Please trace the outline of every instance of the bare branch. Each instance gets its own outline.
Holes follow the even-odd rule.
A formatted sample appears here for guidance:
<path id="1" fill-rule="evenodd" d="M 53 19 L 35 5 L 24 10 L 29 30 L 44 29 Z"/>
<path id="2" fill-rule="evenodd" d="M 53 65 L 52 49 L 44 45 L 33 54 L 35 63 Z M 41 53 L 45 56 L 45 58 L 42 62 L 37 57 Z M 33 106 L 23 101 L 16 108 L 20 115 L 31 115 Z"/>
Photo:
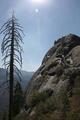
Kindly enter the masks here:
<path id="1" fill-rule="evenodd" d="M 0 88 L 2 88 L 5 84 L 9 82 L 9 80 L 6 80 L 8 81 L 4 81 L 1 85 L 0 83 Z"/>
<path id="2" fill-rule="evenodd" d="M 23 49 L 22 48 L 20 44 L 21 43 L 23 43 L 23 39 L 22 38 L 21 33 L 23 33 L 22 27 L 21 27 L 17 21 L 18 21 L 13 14 L 12 17 L 5 23 L 4 24 L 1 28 L 0 30 L 0 34 L 2 33 L 4 34 L 3 41 L 1 45 L 1 49 L 3 57 L 4 64 L 2 64 L 6 66 L 4 67 L 8 69 L 7 70 L 6 78 L 9 79 L 9 89 L 10 97 L 9 101 L 10 99 L 9 104 L 9 120 L 12 120 L 11 115 L 12 117 L 13 107 L 13 92 L 14 88 L 13 90 L 14 84 L 14 73 L 16 73 L 20 80 L 21 81 L 22 74 L 20 70 L 17 68 L 16 64 L 17 62 L 21 69 L 22 67 L 22 58 L 21 54 Z M 2 87 L 5 83 L 6 85 L 6 82 L 1 85 Z"/>

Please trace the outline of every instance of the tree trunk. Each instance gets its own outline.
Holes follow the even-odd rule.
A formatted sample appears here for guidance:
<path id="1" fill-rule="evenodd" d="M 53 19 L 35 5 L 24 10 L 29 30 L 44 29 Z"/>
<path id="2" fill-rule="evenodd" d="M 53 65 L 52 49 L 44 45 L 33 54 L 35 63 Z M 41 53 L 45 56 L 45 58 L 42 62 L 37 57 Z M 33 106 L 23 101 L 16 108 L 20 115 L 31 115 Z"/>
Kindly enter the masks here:
<path id="1" fill-rule="evenodd" d="M 14 69 L 13 65 L 14 61 L 14 20 L 12 18 L 12 35 L 11 48 L 10 62 L 10 70 L 9 83 L 10 90 L 9 93 L 9 120 L 12 120 L 13 116 L 13 89 L 14 75 Z"/>

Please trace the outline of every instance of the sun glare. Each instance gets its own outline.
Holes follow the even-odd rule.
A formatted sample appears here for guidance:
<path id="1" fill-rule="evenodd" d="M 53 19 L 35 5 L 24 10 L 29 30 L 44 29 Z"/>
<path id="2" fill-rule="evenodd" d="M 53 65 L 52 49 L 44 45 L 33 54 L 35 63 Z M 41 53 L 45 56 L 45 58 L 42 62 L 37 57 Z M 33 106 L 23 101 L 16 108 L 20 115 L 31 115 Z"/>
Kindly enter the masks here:
<path id="1" fill-rule="evenodd" d="M 32 0 L 33 3 L 45 3 L 45 0 Z"/>

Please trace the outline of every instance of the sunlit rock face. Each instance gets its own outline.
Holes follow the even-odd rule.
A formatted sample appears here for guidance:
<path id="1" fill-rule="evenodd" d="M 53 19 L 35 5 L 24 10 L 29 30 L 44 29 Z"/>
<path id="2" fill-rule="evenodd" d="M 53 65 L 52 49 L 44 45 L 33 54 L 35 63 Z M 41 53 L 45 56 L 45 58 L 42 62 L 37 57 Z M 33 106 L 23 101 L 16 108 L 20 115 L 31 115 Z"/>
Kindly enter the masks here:
<path id="1" fill-rule="evenodd" d="M 66 89 L 68 92 L 70 97 L 71 93 L 74 86 L 75 79 L 78 73 L 79 75 L 80 71 L 80 37 L 77 36 L 72 34 L 70 34 L 68 35 L 63 37 L 54 42 L 54 43 L 53 47 L 49 50 L 43 59 L 42 63 L 39 69 L 36 71 L 28 85 L 28 87 L 26 91 L 26 100 L 27 102 L 29 97 L 33 92 L 33 91 L 37 90 L 39 92 L 51 90 L 53 91 L 53 95 L 58 93 L 62 88 Z"/>
<path id="2" fill-rule="evenodd" d="M 80 120 L 80 37 L 77 36 L 72 34 L 70 34 L 68 35 L 63 37 L 54 42 L 54 44 L 52 48 L 47 52 L 42 61 L 42 63 L 38 70 L 35 72 L 26 89 L 25 95 L 26 99 L 24 109 L 17 117 L 18 118 L 14 120 L 37 120 L 71 120 L 75 119 L 76 120 Z"/>

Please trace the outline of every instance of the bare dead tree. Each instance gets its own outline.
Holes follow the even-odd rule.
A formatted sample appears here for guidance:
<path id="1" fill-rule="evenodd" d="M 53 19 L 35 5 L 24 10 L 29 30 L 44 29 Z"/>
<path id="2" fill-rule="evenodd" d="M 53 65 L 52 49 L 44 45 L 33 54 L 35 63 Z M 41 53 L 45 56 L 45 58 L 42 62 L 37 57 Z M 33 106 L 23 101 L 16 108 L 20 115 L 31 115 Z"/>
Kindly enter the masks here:
<path id="1" fill-rule="evenodd" d="M 21 81 L 21 70 L 20 70 L 22 68 L 22 56 L 21 54 L 23 50 L 20 44 L 21 43 L 23 43 L 23 39 L 22 38 L 21 33 L 23 33 L 22 28 L 18 22 L 18 20 L 16 19 L 14 15 L 12 15 L 12 17 L 5 23 L 4 24 L 1 28 L 0 31 L 1 34 L 2 32 L 4 36 L 3 39 L 1 46 L 1 49 L 3 57 L 4 64 L 6 68 L 8 73 L 8 78 L 7 76 L 8 80 L 6 81 L 9 81 L 9 120 L 12 120 L 13 116 L 13 95 L 14 79 L 14 73 L 16 73 L 20 79 Z M 20 69 L 18 68 L 18 64 L 20 68 Z"/>

